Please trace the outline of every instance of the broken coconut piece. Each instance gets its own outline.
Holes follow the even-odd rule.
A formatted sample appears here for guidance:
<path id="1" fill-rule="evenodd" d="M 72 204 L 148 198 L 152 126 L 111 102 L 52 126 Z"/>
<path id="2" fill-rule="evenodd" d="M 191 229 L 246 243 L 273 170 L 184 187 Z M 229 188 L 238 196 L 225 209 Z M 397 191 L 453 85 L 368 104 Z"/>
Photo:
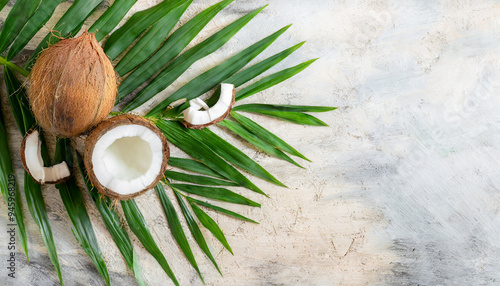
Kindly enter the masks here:
<path id="1" fill-rule="evenodd" d="M 44 164 L 41 153 L 41 141 L 39 137 L 39 130 L 32 130 L 27 132 L 21 143 L 21 159 L 25 169 L 30 175 L 34 181 L 40 184 L 57 184 L 66 181 L 72 175 L 65 161 L 49 167 L 44 167 Z"/>
<path id="2" fill-rule="evenodd" d="M 235 101 L 235 89 L 233 84 L 221 83 L 221 89 L 220 96 L 216 104 L 210 107 L 203 101 L 199 98 L 196 98 L 189 101 L 190 107 L 184 110 L 184 124 L 187 128 L 200 129 L 217 123 L 223 120 L 229 113 Z"/>
<path id="3" fill-rule="evenodd" d="M 101 193 L 112 198 L 123 200 L 127 200 L 135 197 L 154 187 L 161 179 L 166 169 L 168 160 L 170 155 L 167 140 L 163 133 L 153 124 L 142 117 L 129 115 L 120 115 L 101 122 L 90 134 L 86 140 L 84 161 L 87 172 L 93 185 Z"/>

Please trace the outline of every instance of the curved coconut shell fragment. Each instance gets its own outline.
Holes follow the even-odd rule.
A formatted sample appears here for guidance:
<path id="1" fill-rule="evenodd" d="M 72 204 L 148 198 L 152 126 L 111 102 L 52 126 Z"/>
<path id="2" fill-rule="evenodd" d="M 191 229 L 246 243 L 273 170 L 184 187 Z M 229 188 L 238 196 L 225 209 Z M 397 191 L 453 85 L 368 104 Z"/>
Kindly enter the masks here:
<path id="1" fill-rule="evenodd" d="M 117 93 L 117 79 L 112 64 L 96 40 L 94 34 L 86 31 L 77 38 L 63 40 L 51 46 L 42 52 L 32 69 L 29 78 L 29 97 L 34 114 L 39 124 L 44 130 L 60 137 L 69 138 L 83 133 L 107 118 L 114 105 Z"/>
<path id="2" fill-rule="evenodd" d="M 170 155 L 167 139 L 157 127 L 149 121 L 139 116 L 127 115 L 120 115 L 101 122 L 87 137 L 84 158 L 84 163 L 91 182 L 97 188 L 100 193 L 115 199 L 126 200 L 136 197 L 153 188 L 163 177 Z"/>
<path id="3" fill-rule="evenodd" d="M 58 164 L 48 167 L 44 167 L 44 164 L 41 153 L 41 141 L 39 137 L 40 136 L 38 130 L 32 129 L 26 133 L 21 143 L 21 160 L 25 169 L 37 184 L 57 184 L 62 183 L 69 179 L 71 175 L 68 165 L 64 161 Z"/>
<path id="4" fill-rule="evenodd" d="M 235 102 L 235 89 L 233 84 L 221 83 L 221 90 L 219 100 L 212 107 L 208 107 L 201 99 L 197 98 L 190 100 L 190 107 L 183 111 L 184 119 L 183 123 L 187 128 L 196 129 L 201 129 L 220 122 L 229 114 Z"/>

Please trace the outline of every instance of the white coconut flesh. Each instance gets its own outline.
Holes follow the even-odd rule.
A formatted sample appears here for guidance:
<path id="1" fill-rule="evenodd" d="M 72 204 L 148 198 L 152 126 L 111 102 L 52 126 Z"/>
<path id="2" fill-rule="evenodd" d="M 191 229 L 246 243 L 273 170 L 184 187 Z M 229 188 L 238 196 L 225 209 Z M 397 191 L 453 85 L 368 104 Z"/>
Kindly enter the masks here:
<path id="1" fill-rule="evenodd" d="M 163 156 L 163 149 L 162 142 L 156 133 L 146 127 L 141 125 L 130 124 L 118 126 L 102 135 L 95 145 L 92 154 L 92 159 L 93 171 L 98 181 L 105 187 L 120 195 L 129 195 L 143 190 L 155 181 L 161 171 Z"/>
<path id="2" fill-rule="evenodd" d="M 220 96 L 216 104 L 210 107 L 203 101 L 199 97 L 189 101 L 190 107 L 184 110 L 184 121 L 185 121 L 193 125 L 201 125 L 209 123 L 225 115 L 231 106 L 233 99 L 233 95 L 234 85 L 225 83 L 221 83 L 221 89 Z"/>
<path id="3" fill-rule="evenodd" d="M 60 181 L 65 178 L 69 177 L 71 175 L 68 166 L 64 161 L 58 164 L 48 167 L 44 167 L 44 164 L 41 153 L 41 141 L 39 138 L 39 131 L 34 131 L 26 136 L 24 148 L 24 159 L 26 167 L 34 180 L 42 184 L 47 183 L 45 182 L 51 183 Z"/>

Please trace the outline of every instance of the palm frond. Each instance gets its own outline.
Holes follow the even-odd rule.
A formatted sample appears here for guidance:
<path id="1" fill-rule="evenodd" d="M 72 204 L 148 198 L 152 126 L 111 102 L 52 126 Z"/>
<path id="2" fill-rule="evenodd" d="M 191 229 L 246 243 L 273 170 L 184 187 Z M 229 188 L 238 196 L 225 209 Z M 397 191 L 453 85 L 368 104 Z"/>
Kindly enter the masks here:
<path id="1" fill-rule="evenodd" d="M 43 26 L 50 18 L 53 14 L 56 8 L 63 0 L 42 0 L 36 11 L 33 15 L 18 34 L 8 52 L 6 59 L 10 60 L 16 56 L 28 43 L 33 37 Z M 16 4 L 20 2 L 19 0 Z"/>
<path id="2" fill-rule="evenodd" d="M 129 267 L 133 272 L 139 285 L 145 285 L 139 263 L 131 241 L 118 215 L 111 206 L 111 201 L 109 198 L 100 196 L 99 192 L 91 184 L 83 164 L 83 160 L 77 152 L 77 157 L 79 168 L 87 189 L 91 196 L 93 201 L 101 216 L 106 227 Z"/>
<path id="3" fill-rule="evenodd" d="M 0 53 L 4 52 L 7 48 L 12 42 L 21 30 L 26 23 L 33 15 L 41 2 L 41 0 L 17 0 L 12 9 L 5 20 L 4 25 L 1 31 L 0 36 Z"/>
<path id="4" fill-rule="evenodd" d="M 84 250 L 89 256 L 96 267 L 99 274 L 104 278 L 107 285 L 110 285 L 110 280 L 107 268 L 104 261 L 89 217 L 84 204 L 80 188 L 77 185 L 74 177 L 71 177 L 68 181 L 55 185 L 59 192 L 63 203 L 70 219 L 73 225 L 72 231 L 76 239 L 81 245 Z M 64 161 L 72 168 L 73 157 L 73 153 L 69 143 L 69 139 L 57 139 L 54 161 L 55 165 Z"/>
<path id="5" fill-rule="evenodd" d="M 281 29 L 269 36 L 250 46 L 244 50 L 230 58 L 221 64 L 203 73 L 186 84 L 163 101 L 155 106 L 147 115 L 150 116 L 157 116 L 161 114 L 168 105 L 177 100 L 182 99 L 190 100 L 199 96 L 213 88 L 231 76 L 242 68 L 263 51 L 290 27 L 290 25 Z"/>
<path id="6" fill-rule="evenodd" d="M 24 190 L 28 208 L 32 217 L 39 229 L 48 252 L 49 257 L 55 268 L 62 286 L 63 284 L 61 270 L 49 220 L 47 215 L 45 203 L 43 198 L 41 186 L 33 181 L 30 175 L 24 171 Z M 9 102 L 19 130 L 23 136 L 27 131 L 35 126 L 35 120 L 30 110 L 25 90 L 17 78 L 9 68 L 4 65 L 4 73 L 7 89 L 9 93 Z M 46 165 L 50 162 L 46 144 L 42 137 L 42 157 Z M 7 149 L 2 149 L 2 159 L 5 159 L 9 154 L 7 145 Z M 2 177 L 10 175 L 8 168 L 2 170 Z M 21 200 L 19 197 L 18 204 L 21 208 Z M 20 238 L 21 243 L 24 244 L 24 238 Z M 19 218 L 23 214 L 16 214 Z M 27 255 L 27 250 L 24 251 Z"/>
<path id="7" fill-rule="evenodd" d="M 216 206 L 207 202 L 206 202 L 189 197 L 187 197 L 187 198 L 190 203 L 194 203 L 211 209 L 213 210 L 232 217 L 245 221 L 257 224 L 259 223 L 255 221 L 244 216 L 234 212 L 218 206 Z"/>
<path id="8" fill-rule="evenodd" d="M 10 156 L 8 144 L 8 136 L 5 124 L 2 110 L 0 104 L 0 147 L 2 151 L 0 161 L 0 188 L 9 210 L 10 215 L 9 222 L 17 224 L 16 230 L 19 240 L 29 262 L 27 238 L 23 212 L 23 204 L 19 188 L 17 184 Z M 25 95 L 20 93 L 25 90 L 20 88 L 20 84 L 12 71 L 7 67 L 5 67 L 4 75 L 10 104 L 16 111 L 14 117 L 21 133 L 24 134 L 26 130 L 26 126 L 31 126 L 31 123 L 25 123 L 23 114 L 27 108 L 23 104 L 26 99 Z"/>
<path id="9" fill-rule="evenodd" d="M 210 37 L 185 52 L 169 63 L 167 67 L 143 89 L 138 94 L 134 96 L 133 100 L 123 109 L 123 112 L 128 112 L 140 106 L 170 85 L 194 63 L 198 60 L 214 52 L 228 41 L 253 18 L 265 8 L 263 7 L 246 14 Z M 127 95 L 123 93 L 120 93 L 120 98 Z M 138 82 L 138 86 L 144 82 Z"/>
<path id="10" fill-rule="evenodd" d="M 203 278 L 200 271 L 187 239 L 176 211 L 173 205 L 170 200 L 166 194 L 164 188 L 160 182 L 155 188 L 163 208 L 168 223 L 172 234 L 177 243 L 188 260 L 192 266 L 197 272 L 200 278 L 203 282 Z"/>
<path id="11" fill-rule="evenodd" d="M 179 284 L 166 259 L 159 248 L 151 234 L 146 221 L 135 201 L 136 200 L 131 199 L 127 201 L 121 201 L 121 205 L 126 219 L 129 227 L 133 233 L 134 233 L 145 248 L 158 262 L 165 272 L 172 280 L 176 285 L 180 285 Z"/>
<path id="12" fill-rule="evenodd" d="M 196 195 L 215 200 L 237 204 L 246 205 L 254 207 L 260 207 L 260 204 L 249 199 L 243 196 L 224 188 L 212 187 L 202 186 L 187 184 L 170 184 L 170 186 L 174 188 L 187 193 Z"/>
<path id="13" fill-rule="evenodd" d="M 114 29 L 123 18 L 130 9 L 138 0 L 115 0 L 111 6 L 95 21 L 89 29 L 88 28 L 89 33 L 95 33 L 96 41 L 100 41 Z"/>
<path id="14" fill-rule="evenodd" d="M 156 123 L 157 125 L 171 143 L 175 145 L 192 157 L 202 162 L 216 172 L 228 179 L 258 193 L 265 194 L 256 186 L 236 169 L 221 158 L 196 137 L 189 134 L 188 130 L 175 122 L 164 120 L 158 120 Z"/>
<path id="15" fill-rule="evenodd" d="M 278 72 L 263 78 L 251 85 L 243 89 L 236 94 L 236 101 L 238 101 L 269 88 L 282 82 L 286 80 L 300 72 L 317 60 L 318 59 L 313 59 L 295 66 Z"/>
<path id="16" fill-rule="evenodd" d="M 292 155 L 297 156 L 305 160 L 311 161 L 308 159 L 294 148 L 277 136 L 260 125 L 248 118 L 236 112 L 231 111 L 231 116 L 242 125 L 248 129 L 255 136 L 257 136 L 262 139 L 269 143 L 273 146 L 281 150 L 289 153 Z"/>
<path id="17" fill-rule="evenodd" d="M 151 27 L 131 49 L 124 56 L 115 67 L 115 71 L 121 76 L 122 76 L 134 69 L 155 52 L 170 32 L 191 3 L 191 1 L 189 1 L 184 4 L 177 7 L 171 10 L 167 13 L 154 24 Z"/>
<path id="18" fill-rule="evenodd" d="M 224 126 L 257 148 L 272 156 L 280 158 L 293 164 L 301 168 L 304 168 L 296 162 L 283 152 L 268 143 L 260 138 L 256 136 L 247 129 L 244 126 L 237 122 L 229 120 L 224 120 L 218 124 Z"/>
<path id="19" fill-rule="evenodd" d="M 170 1 L 164 1 L 153 7 L 135 14 L 121 27 L 111 34 L 111 35 L 105 43 L 104 50 L 111 59 L 115 59 L 117 57 L 126 49 L 149 27 L 174 10 L 191 2 L 191 0 L 172 0 Z"/>
<path id="20" fill-rule="evenodd" d="M 205 239 L 197 223 L 192 215 L 183 199 L 182 195 L 178 192 L 172 187 L 173 190 L 178 203 L 185 218 L 192 235 L 199 246 L 215 266 L 218 272 L 222 275 L 222 273 L 219 268 L 214 258 L 209 249 Z"/>
<path id="21" fill-rule="evenodd" d="M 236 183 L 224 180 L 222 180 L 205 176 L 201 176 L 184 173 L 180 172 L 170 171 L 166 171 L 164 175 L 168 179 L 185 182 L 201 185 L 216 186 L 239 186 Z"/>
<path id="22" fill-rule="evenodd" d="M 8 2 L 10 0 L 0 0 L 0 11 L 3 9 Z"/>
<path id="23" fill-rule="evenodd" d="M 293 110 L 303 110 L 304 106 L 299 106 L 299 108 L 295 109 L 291 107 L 284 107 L 269 105 L 249 104 L 244 105 L 239 105 L 233 108 L 232 111 L 242 111 L 255 113 L 270 116 L 297 124 L 319 126 L 328 126 L 326 123 L 311 115 Z M 323 109 L 334 109 L 336 108 L 324 107 L 320 107 Z"/>
<path id="24" fill-rule="evenodd" d="M 182 51 L 219 12 L 234 0 L 224 0 L 204 10 L 174 32 L 150 58 L 135 70 L 120 84 L 118 92 L 118 100 L 123 98 L 149 79 L 155 74 L 164 69 L 167 64 Z M 132 109 L 136 107 L 126 107 L 124 112 L 129 109 Z"/>
<path id="25" fill-rule="evenodd" d="M 185 131 L 193 137 L 197 138 L 201 141 L 213 151 L 230 163 L 254 175 L 279 186 L 287 187 L 262 167 L 239 149 L 234 146 L 207 128 L 199 130 L 190 129 Z"/>
<path id="26" fill-rule="evenodd" d="M 30 175 L 25 170 L 24 175 L 24 189 L 28 208 L 32 217 L 40 231 L 42 239 L 46 247 L 50 260 L 54 266 L 61 284 L 64 285 L 62 277 L 61 269 L 54 241 L 51 227 L 49 221 L 42 192 L 41 185 L 33 181 Z"/>
<path id="27" fill-rule="evenodd" d="M 290 55 L 304 44 L 306 42 L 301 42 L 289 48 L 243 70 L 235 74 L 226 80 L 225 79 L 225 83 L 233 84 L 236 88 L 255 78 L 274 66 L 283 60 Z M 188 102 L 183 104 L 169 110 L 164 113 L 163 117 L 168 118 L 172 118 L 176 117 L 185 109 L 189 106 Z M 214 92 L 212 96 L 207 100 L 207 105 L 212 106 L 216 103 L 219 98 L 220 94 L 220 86 Z"/>
<path id="28" fill-rule="evenodd" d="M 223 245 L 231 254 L 233 254 L 232 250 L 228 243 L 226 238 L 222 231 L 218 225 L 213 219 L 194 203 L 190 201 L 189 201 L 191 208 L 198 219 L 201 222 L 203 226 L 209 230 Z"/>
<path id="29" fill-rule="evenodd" d="M 172 166 L 189 171 L 190 171 L 213 177 L 224 179 L 225 177 L 219 174 L 211 169 L 207 166 L 200 162 L 191 159 L 172 157 L 170 157 L 169 161 L 169 165 Z"/>

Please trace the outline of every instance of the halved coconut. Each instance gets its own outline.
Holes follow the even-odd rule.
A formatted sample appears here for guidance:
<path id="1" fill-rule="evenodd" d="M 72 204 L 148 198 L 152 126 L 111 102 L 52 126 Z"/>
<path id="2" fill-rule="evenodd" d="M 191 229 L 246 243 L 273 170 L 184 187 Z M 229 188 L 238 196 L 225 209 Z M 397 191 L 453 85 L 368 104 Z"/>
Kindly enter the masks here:
<path id="1" fill-rule="evenodd" d="M 86 141 L 84 161 L 87 172 L 92 183 L 101 193 L 110 197 L 122 200 L 127 200 L 135 197 L 154 187 L 161 179 L 166 169 L 168 160 L 170 155 L 167 141 L 164 135 L 155 125 L 141 117 L 129 115 L 120 115 L 102 122 L 91 132 Z"/>
<path id="2" fill-rule="evenodd" d="M 199 97 L 189 101 L 190 107 L 184 110 L 184 124 L 187 128 L 200 129 L 217 123 L 223 120 L 229 113 L 235 101 L 235 90 L 234 85 L 230 84 L 222 83 L 221 88 L 220 96 L 216 104 L 210 107 L 202 100 Z"/>
<path id="3" fill-rule="evenodd" d="M 49 167 L 44 167 L 44 164 L 41 153 L 41 141 L 39 137 L 39 130 L 34 129 L 27 132 L 22 141 L 21 146 L 21 159 L 25 169 L 30 175 L 34 181 L 40 184 L 57 184 L 66 181 L 72 175 L 65 161 Z"/>

